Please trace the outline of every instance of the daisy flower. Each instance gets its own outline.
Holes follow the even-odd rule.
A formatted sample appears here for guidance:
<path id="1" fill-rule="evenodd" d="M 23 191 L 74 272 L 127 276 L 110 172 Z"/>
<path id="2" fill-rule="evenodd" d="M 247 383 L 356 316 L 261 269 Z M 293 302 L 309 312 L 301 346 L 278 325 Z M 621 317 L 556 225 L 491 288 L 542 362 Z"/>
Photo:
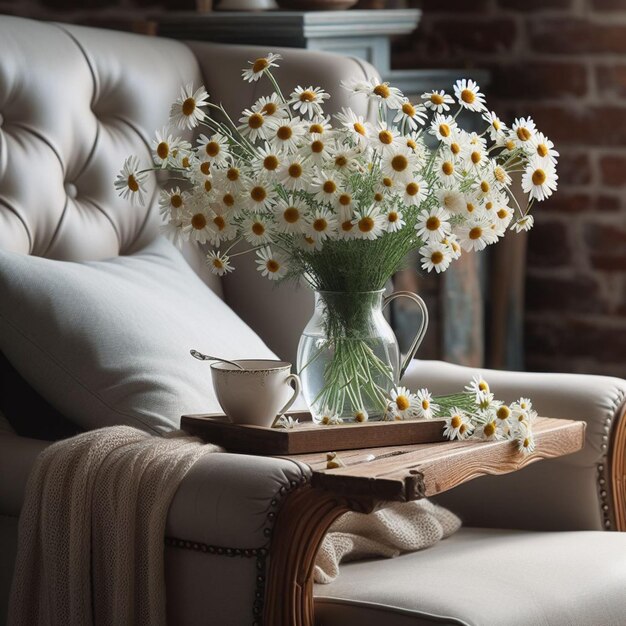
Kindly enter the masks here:
<path id="1" fill-rule="evenodd" d="M 438 273 L 445 271 L 449 266 L 453 258 L 450 249 L 450 247 L 442 242 L 431 242 L 420 248 L 419 252 L 422 257 L 421 268 L 429 272 L 433 270 L 433 269 Z"/>
<path id="2" fill-rule="evenodd" d="M 558 177 L 554 164 L 550 161 L 533 157 L 529 162 L 522 177 L 522 188 L 525 193 L 529 193 L 530 197 L 542 201 L 551 196 L 553 192 L 557 189 L 557 184 Z"/>
<path id="3" fill-rule="evenodd" d="M 514 214 L 513 209 L 506 204 L 500 204 L 495 213 L 495 219 L 498 226 L 506 230 L 513 218 Z"/>
<path id="4" fill-rule="evenodd" d="M 274 213 L 278 231 L 282 233 L 293 234 L 299 234 L 303 232 L 305 223 L 305 217 L 307 213 L 307 208 L 305 204 L 299 200 L 295 199 L 290 202 L 280 201 L 274 209 Z"/>
<path id="5" fill-rule="evenodd" d="M 452 156 L 444 152 L 436 159 L 434 170 L 437 174 L 440 181 L 447 186 L 454 186 L 457 179 L 458 175 Z"/>
<path id="6" fill-rule="evenodd" d="M 473 376 L 471 381 L 464 387 L 465 391 L 475 396 L 476 394 L 485 392 L 488 393 L 490 392 L 490 387 L 487 381 L 483 378 L 481 374 L 478 374 Z"/>
<path id="7" fill-rule="evenodd" d="M 318 423 L 325 425 L 338 425 L 343 423 L 343 419 L 336 413 L 326 408 L 318 418 Z M 329 463 L 334 461 L 335 465 L 330 467 L 340 467 L 344 464 L 336 457 L 336 453 L 330 453 L 334 455 L 331 460 L 329 458 Z"/>
<path id="8" fill-rule="evenodd" d="M 126 159 L 120 172 L 114 182 L 115 189 L 118 191 L 120 196 L 125 200 L 130 199 L 131 206 L 137 202 L 144 207 L 144 196 L 146 190 L 144 185 L 148 177 L 148 172 L 141 172 L 139 169 L 139 160 L 136 156 L 131 156 Z"/>
<path id="9" fill-rule="evenodd" d="M 169 190 L 161 190 L 159 196 L 159 208 L 161 216 L 168 216 L 177 217 L 186 209 L 186 203 L 189 198 L 189 194 L 181 191 L 179 187 L 175 187 Z"/>
<path id="10" fill-rule="evenodd" d="M 344 190 L 340 190 L 336 196 L 334 202 L 334 206 L 338 213 L 340 219 L 347 219 L 348 216 L 351 216 L 354 209 L 353 198 L 352 194 Z"/>
<path id="11" fill-rule="evenodd" d="M 403 202 L 408 206 L 412 205 L 417 206 L 425 199 L 428 193 L 428 185 L 421 179 L 413 179 L 404 183 L 402 191 L 403 193 Z"/>
<path id="12" fill-rule="evenodd" d="M 181 89 L 179 98 L 172 104 L 170 111 L 170 125 L 178 127 L 180 129 L 192 129 L 205 119 L 206 113 L 200 108 L 207 105 L 209 97 L 203 86 L 199 87 L 194 93 L 193 88 L 193 84 L 189 83 Z"/>
<path id="13" fill-rule="evenodd" d="M 407 99 L 398 110 L 396 115 L 393 120 L 394 123 L 399 124 L 403 123 L 407 125 L 410 130 L 417 130 L 418 126 L 424 124 L 427 116 L 424 110 L 424 105 L 414 105 L 410 103 L 408 99 Z"/>
<path id="14" fill-rule="evenodd" d="M 398 130 L 384 122 L 380 122 L 377 129 L 373 134 L 371 144 L 370 142 L 371 147 L 381 150 L 387 150 L 401 145 L 402 139 L 399 134 Z"/>
<path id="15" fill-rule="evenodd" d="M 295 155 L 285 160 L 278 174 L 278 179 L 285 188 L 291 191 L 298 191 L 306 189 L 311 176 L 310 169 L 303 162 L 302 157 Z"/>
<path id="16" fill-rule="evenodd" d="M 240 125 L 236 128 L 243 136 L 248 138 L 252 143 L 256 142 L 258 138 L 267 139 L 268 133 L 268 123 L 272 118 L 265 116 L 262 112 L 249 109 L 244 109 L 239 120 Z"/>
<path id="17" fill-rule="evenodd" d="M 359 408 L 354 411 L 353 415 L 355 422 L 359 423 L 363 423 L 368 421 L 369 417 L 368 413 L 365 409 L 361 408 Z"/>
<path id="18" fill-rule="evenodd" d="M 310 237 L 320 242 L 322 242 L 330 236 L 336 228 L 337 223 L 335 218 L 331 212 L 323 208 L 319 208 L 307 219 L 306 226 L 306 234 Z"/>
<path id="19" fill-rule="evenodd" d="M 507 422 L 512 416 L 512 412 L 510 407 L 505 404 L 501 404 L 497 409 L 495 415 L 496 419 L 500 420 L 500 422 Z"/>
<path id="20" fill-rule="evenodd" d="M 458 439 L 460 440 L 465 439 L 472 433 L 474 427 L 463 411 L 456 407 L 453 407 L 449 416 L 445 418 L 444 436 L 451 440 Z"/>
<path id="21" fill-rule="evenodd" d="M 411 393 L 409 389 L 405 387 L 398 387 L 390 391 L 390 399 L 388 407 L 388 411 L 392 414 L 393 418 L 402 420 L 412 418 L 415 416 L 419 403 L 416 395 Z"/>
<path id="22" fill-rule="evenodd" d="M 392 208 L 387 210 L 383 215 L 385 219 L 385 224 L 387 232 L 396 232 L 402 229 L 407 223 L 404 221 L 402 212 L 394 208 Z"/>
<path id="23" fill-rule="evenodd" d="M 513 412 L 522 412 L 526 414 L 531 411 L 533 406 L 530 398 L 521 397 L 511 405 Z"/>
<path id="24" fill-rule="evenodd" d="M 307 115 L 311 119 L 322 114 L 322 108 L 324 100 L 329 99 L 331 96 L 319 87 L 314 87 L 303 88 L 299 86 L 291 93 L 288 103 L 292 105 L 292 108 L 302 116 Z"/>
<path id="25" fill-rule="evenodd" d="M 494 160 L 491 160 L 489 165 L 490 169 L 490 173 L 496 185 L 500 188 L 504 188 L 510 186 L 512 182 L 512 180 L 509 174 L 503 166 L 498 163 Z"/>
<path id="26" fill-rule="evenodd" d="M 466 208 L 466 202 L 465 195 L 457 189 L 442 188 L 442 189 L 437 190 L 436 195 L 440 205 L 443 208 L 449 213 L 454 215 L 462 213 Z"/>
<path id="27" fill-rule="evenodd" d="M 222 241 L 228 241 L 233 239 L 237 234 L 237 228 L 230 221 L 222 208 L 218 207 L 212 210 L 212 213 L 209 219 L 209 226 L 213 233 L 213 243 L 217 248 Z"/>
<path id="28" fill-rule="evenodd" d="M 449 220 L 450 216 L 446 210 L 440 207 L 434 207 L 429 210 L 422 210 L 415 225 L 416 232 L 425 243 L 432 242 L 440 242 L 450 231 L 450 225 Z"/>
<path id="29" fill-rule="evenodd" d="M 250 210 L 258 212 L 271 209 L 274 203 L 275 192 L 271 185 L 260 179 L 248 182 L 244 189 L 244 196 Z"/>
<path id="30" fill-rule="evenodd" d="M 387 223 L 387 219 L 385 215 L 381 213 L 380 209 L 373 204 L 369 209 L 357 212 L 353 222 L 356 228 L 354 233 L 359 239 L 374 240 L 381 236 L 385 231 Z"/>
<path id="31" fill-rule="evenodd" d="M 286 106 L 280 99 L 278 95 L 274 92 L 269 96 L 263 96 L 256 101 L 252 108 L 253 111 L 261 113 L 265 119 L 272 118 L 281 118 L 288 117 L 289 114 Z"/>
<path id="32" fill-rule="evenodd" d="M 466 132 L 457 127 L 452 132 L 446 143 L 453 160 L 460 160 L 467 151 L 468 137 Z"/>
<path id="33" fill-rule="evenodd" d="M 525 231 L 530 231 L 534 224 L 534 217 L 532 214 L 528 214 L 520 218 L 511 226 L 511 230 L 513 230 L 518 233 Z"/>
<path id="34" fill-rule="evenodd" d="M 362 93 L 370 100 L 385 106 L 389 109 L 400 109 L 406 99 L 398 88 L 392 87 L 386 82 L 381 83 L 378 79 L 373 77 L 366 81 L 354 83 L 351 90 L 355 93 Z"/>
<path id="35" fill-rule="evenodd" d="M 257 270 L 261 272 L 262 276 L 270 279 L 271 280 L 278 280 L 286 275 L 288 267 L 286 257 L 280 253 L 274 252 L 268 246 L 260 249 L 256 252 L 258 259 L 256 260 L 257 266 Z"/>
<path id="36" fill-rule="evenodd" d="M 198 155 L 201 161 L 207 161 L 217 167 L 223 167 L 228 163 L 229 153 L 228 139 L 219 133 L 216 133 L 210 138 L 203 134 L 197 139 L 198 147 Z"/>
<path id="37" fill-rule="evenodd" d="M 430 126 L 429 133 L 434 136 L 440 141 L 449 142 L 455 129 L 457 128 L 457 124 L 454 118 L 449 115 L 444 115 L 437 113 L 433 119 Z"/>
<path id="38" fill-rule="evenodd" d="M 160 131 L 156 131 L 155 138 L 152 142 L 153 161 L 164 169 L 173 155 L 183 143 L 188 145 L 188 143 L 183 141 L 180 137 L 173 137 L 170 133 L 170 128 L 166 126 Z"/>
<path id="39" fill-rule="evenodd" d="M 525 454 L 530 454 L 535 451 L 536 446 L 533 434 L 529 431 L 520 434 L 516 439 L 517 450 Z"/>
<path id="40" fill-rule="evenodd" d="M 424 93 L 421 97 L 424 102 L 425 107 L 435 112 L 440 113 L 451 110 L 449 105 L 454 103 L 454 99 L 448 94 L 446 94 L 442 89 L 441 91 L 433 90 L 433 91 Z"/>
<path id="41" fill-rule="evenodd" d="M 257 148 L 257 156 L 253 163 L 254 170 L 259 171 L 260 170 L 270 178 L 274 180 L 282 164 L 283 159 L 283 155 L 280 150 L 273 149 L 266 141 L 263 147 Z"/>
<path id="42" fill-rule="evenodd" d="M 426 389 L 420 389 L 416 395 L 417 402 L 416 411 L 416 417 L 423 419 L 432 419 L 434 414 L 439 408 L 438 406 L 432 403 L 432 394 Z"/>
<path id="43" fill-rule="evenodd" d="M 488 112 L 483 113 L 482 119 L 489 124 L 488 130 L 491 138 L 494 142 L 499 138 L 501 138 L 506 130 L 506 126 L 500 119 L 494 111 Z"/>
<path id="44" fill-rule="evenodd" d="M 306 128 L 298 116 L 291 119 L 276 119 L 268 120 L 268 129 L 267 138 L 271 146 L 276 150 L 281 150 L 288 153 L 295 152 L 298 147 L 298 143 L 306 132 Z"/>
<path id="45" fill-rule="evenodd" d="M 458 102 L 462 107 L 474 112 L 486 111 L 484 94 L 481 93 L 478 85 L 473 79 L 460 79 L 462 80 L 457 80 L 454 86 L 454 92 Z"/>
<path id="46" fill-rule="evenodd" d="M 178 150 L 175 157 L 172 157 L 172 164 L 174 168 L 177 168 L 185 171 L 181 172 L 183 176 L 189 177 L 189 173 L 195 169 L 200 162 L 196 155 L 193 152 L 184 150 Z M 211 165 L 207 162 L 209 166 Z"/>
<path id="47" fill-rule="evenodd" d="M 488 420 L 483 424 L 479 426 L 476 432 L 476 435 L 483 440 L 488 441 L 492 441 L 502 439 L 502 436 L 499 429 L 496 420 Z"/>
<path id="48" fill-rule="evenodd" d="M 209 220 L 208 210 L 199 208 L 195 209 L 191 209 L 182 214 L 181 218 L 182 224 L 182 232 L 186 239 L 203 244 L 213 239 L 213 234 Z"/>
<path id="49" fill-rule="evenodd" d="M 383 174 L 397 180 L 408 180 L 412 177 L 415 166 L 415 157 L 406 147 L 387 151 L 383 156 L 381 166 Z"/>
<path id="50" fill-rule="evenodd" d="M 465 169 L 470 172 L 477 172 L 484 167 L 488 160 L 488 157 L 483 147 L 478 144 L 468 144 L 467 153 L 464 165 Z"/>
<path id="51" fill-rule="evenodd" d="M 335 177 L 332 172 L 321 172 L 318 177 L 313 180 L 309 190 L 313 194 L 316 201 L 332 203 L 339 191 L 339 185 Z"/>
<path id="52" fill-rule="evenodd" d="M 297 419 L 294 420 L 291 416 L 286 415 L 282 415 L 275 421 L 275 426 L 280 427 L 287 429 L 293 429 L 299 424 L 299 420 Z"/>
<path id="53" fill-rule="evenodd" d="M 340 124 L 349 131 L 352 138 L 358 145 L 366 145 L 374 131 L 370 123 L 365 121 L 363 116 L 358 116 L 350 109 L 342 108 L 341 112 L 335 115 L 335 117 Z"/>
<path id="54" fill-rule="evenodd" d="M 332 130 L 332 126 L 330 123 L 330 116 L 324 116 L 326 117 L 319 116 L 319 117 L 312 119 L 308 127 L 308 132 L 312 134 L 316 134 L 321 135 L 327 134 Z"/>
<path id="55" fill-rule="evenodd" d="M 332 146 L 322 135 L 316 134 L 310 134 L 307 140 L 300 148 L 300 153 L 303 157 L 319 166 L 321 166 L 327 162 L 330 158 L 330 149 Z"/>
<path id="56" fill-rule="evenodd" d="M 213 201 L 216 207 L 221 208 L 232 216 L 235 217 L 239 216 L 244 207 L 241 195 L 236 193 L 226 192 L 217 192 Z"/>
<path id="57" fill-rule="evenodd" d="M 254 246 L 264 245 L 270 242 L 273 234 L 273 227 L 267 218 L 258 215 L 256 216 L 247 218 L 241 225 L 242 234 L 247 241 Z"/>
<path id="58" fill-rule="evenodd" d="M 337 239 L 344 240 L 348 240 L 353 239 L 357 237 L 357 230 L 353 218 L 351 211 L 350 214 L 346 216 L 340 217 L 338 221 L 338 226 L 336 235 Z"/>
<path id="59" fill-rule="evenodd" d="M 517 141 L 518 145 L 522 145 L 532 139 L 536 131 L 536 126 L 534 121 L 530 117 L 526 118 L 516 118 L 511 128 L 512 134 Z"/>
<path id="60" fill-rule="evenodd" d="M 452 260 L 456 260 L 462 256 L 462 250 L 457 238 L 454 234 L 449 234 L 441 243 L 446 246 L 446 248 L 451 257 Z"/>
<path id="61" fill-rule="evenodd" d="M 491 229 L 489 221 L 480 215 L 472 215 L 466 222 L 458 228 L 456 233 L 459 239 L 459 243 L 464 250 L 468 252 L 474 250 L 478 251 L 482 250 L 488 245 L 494 242 L 496 238 Z"/>
<path id="62" fill-rule="evenodd" d="M 233 271 L 234 267 L 230 264 L 230 260 L 228 256 L 217 251 L 210 251 L 206 257 L 206 264 L 209 266 L 212 273 L 221 276 Z"/>
<path id="63" fill-rule="evenodd" d="M 207 161 L 201 161 L 197 160 L 192 163 L 191 170 L 183 173 L 190 181 L 198 185 L 202 185 L 207 179 L 212 181 L 212 170 L 211 163 Z"/>
<path id="64" fill-rule="evenodd" d="M 555 150 L 553 142 L 546 137 L 543 133 L 538 132 L 529 140 L 530 146 L 528 149 L 530 155 L 534 156 L 540 159 L 548 160 L 554 164 L 559 156 L 559 152 Z"/>
<path id="65" fill-rule="evenodd" d="M 253 61 L 248 62 L 251 67 L 242 70 L 242 76 L 244 81 L 252 83 L 259 80 L 265 71 L 270 69 L 272 67 L 278 67 L 277 61 L 282 58 L 279 54 L 270 53 L 265 57 L 261 57 L 252 62 Z"/>
<path id="66" fill-rule="evenodd" d="M 216 171 L 215 177 L 216 179 L 216 185 L 219 189 L 233 193 L 237 193 L 241 191 L 246 181 L 242 171 L 236 164 L 232 163 L 230 166 L 224 169 Z"/>
<path id="67" fill-rule="evenodd" d="M 305 234 L 298 242 L 301 248 L 307 252 L 313 252 L 317 251 L 321 249 L 323 245 L 322 241 L 309 235 Z"/>

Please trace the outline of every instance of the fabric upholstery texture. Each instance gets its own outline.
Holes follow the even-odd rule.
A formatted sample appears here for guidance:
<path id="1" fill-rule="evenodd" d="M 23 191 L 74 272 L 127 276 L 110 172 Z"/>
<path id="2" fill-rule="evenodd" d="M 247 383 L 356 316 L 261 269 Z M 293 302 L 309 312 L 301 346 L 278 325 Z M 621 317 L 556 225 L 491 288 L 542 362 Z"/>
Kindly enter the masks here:
<path id="1" fill-rule="evenodd" d="M 406 626 L 425 623 L 461 624 L 467 626 L 623 626 L 626 613 L 626 559 L 622 558 L 626 551 L 626 534 L 595 532 L 528 532 L 464 528 L 447 539 L 426 550 L 408 554 L 393 559 L 351 563 L 342 567 L 341 575 L 331 585 L 316 585 L 316 615 L 323 626 L 343 626 L 357 623 L 361 626 Z M 428 615 L 436 616 L 437 620 L 428 621 Z"/>
<path id="2" fill-rule="evenodd" d="M 63 262 L 0 250 L 0 292 L 6 296 L 0 302 L 0 349 L 40 393 L 73 422 L 85 429 L 120 424 L 135 426 L 155 433 L 178 427 L 181 414 L 221 411 L 213 390 L 208 364 L 194 359 L 188 354 L 191 348 L 229 358 L 274 358 L 273 354 L 252 330 L 243 323 L 194 273 L 176 249 L 164 239 L 159 238 L 137 253 L 105 261 Z"/>

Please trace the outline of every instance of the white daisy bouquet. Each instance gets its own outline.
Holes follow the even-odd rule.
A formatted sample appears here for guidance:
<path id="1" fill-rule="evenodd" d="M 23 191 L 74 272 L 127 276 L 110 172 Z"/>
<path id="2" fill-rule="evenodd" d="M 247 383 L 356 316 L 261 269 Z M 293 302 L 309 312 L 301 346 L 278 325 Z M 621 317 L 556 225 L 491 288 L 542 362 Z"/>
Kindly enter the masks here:
<path id="1" fill-rule="evenodd" d="M 157 133 L 152 145 L 154 164 L 142 169 L 136 157 L 129 157 L 114 184 L 122 196 L 143 203 L 147 178 L 153 169 L 169 170 L 172 184 L 161 192 L 160 207 L 166 222 L 165 230 L 174 242 L 193 241 L 206 247 L 208 267 L 219 276 L 232 272 L 240 255 L 255 254 L 259 272 L 270 280 L 293 279 L 304 282 L 317 291 L 349 294 L 326 309 L 326 336 L 331 347 L 325 365 L 324 384 L 310 401 L 314 415 L 357 416 L 361 409 L 383 415 L 398 374 L 388 360 L 363 343 L 369 303 L 363 294 L 382 290 L 410 251 L 418 250 L 423 270 L 441 272 L 464 253 L 486 248 L 510 230 L 529 230 L 533 225 L 532 205 L 550 196 L 557 187 L 556 152 L 551 141 L 537 129 L 530 118 L 517 118 L 509 129 L 486 105 L 484 95 L 473 80 L 457 80 L 452 95 L 438 90 L 423 94 L 419 103 L 412 103 L 396 88 L 375 79 L 342 84 L 354 97 L 370 99 L 379 109 L 375 124 L 346 108 L 332 118 L 323 112 L 329 94 L 319 87 L 297 87 L 285 96 L 273 74 L 280 55 L 270 54 L 251 63 L 243 72 L 244 81 L 270 80 L 272 94 L 259 98 L 234 121 L 222 106 L 212 102 L 204 88 L 184 87 L 171 109 L 169 124 Z M 466 110 L 482 117 L 485 127 L 482 133 L 464 131 L 458 121 L 460 112 Z M 527 201 L 520 205 L 513 191 L 512 175 L 519 173 Z M 180 136 L 180 131 L 199 130 L 194 144 Z"/>

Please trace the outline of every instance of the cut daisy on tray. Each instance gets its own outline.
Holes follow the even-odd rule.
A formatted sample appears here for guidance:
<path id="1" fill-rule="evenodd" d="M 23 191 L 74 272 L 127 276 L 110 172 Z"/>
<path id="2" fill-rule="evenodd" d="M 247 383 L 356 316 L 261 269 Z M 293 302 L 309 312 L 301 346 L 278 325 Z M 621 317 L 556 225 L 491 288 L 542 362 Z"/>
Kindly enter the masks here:
<path id="1" fill-rule="evenodd" d="M 274 74 L 280 70 L 281 55 L 272 53 L 249 62 L 242 70 L 242 79 L 251 83 L 267 80 L 270 90 L 232 117 L 201 85 L 184 84 L 171 108 L 169 122 L 154 134 L 151 162 L 142 164 L 137 156 L 128 157 L 114 183 L 120 195 L 132 203 L 144 204 L 151 170 L 169 171 L 173 179 L 161 192 L 160 210 L 166 222 L 162 230 L 178 246 L 189 240 L 204 248 L 209 269 L 220 277 L 235 271 L 240 256 L 254 254 L 259 275 L 273 281 L 296 280 L 320 292 L 364 293 L 382 289 L 412 251 L 417 252 L 422 271 L 443 273 L 463 254 L 483 250 L 500 240 L 509 231 L 529 231 L 535 223 L 531 208 L 550 197 L 558 187 L 557 160 L 560 153 L 530 117 L 519 117 L 508 126 L 488 105 L 480 86 L 472 79 L 458 79 L 449 90 L 433 90 L 412 101 L 397 88 L 376 78 L 341 83 L 351 97 L 369 103 L 377 112 L 377 119 L 368 119 L 346 106 L 331 117 L 324 112 L 331 96 L 323 87 L 305 84 L 284 92 Z M 397 402 L 405 393 L 393 397 L 391 380 L 382 385 L 367 374 L 385 366 L 376 355 L 361 351 L 369 366 L 350 380 L 330 381 L 315 410 L 318 421 L 331 424 L 358 416 L 387 415 L 386 401 L 396 402 L 396 417 L 428 416 L 428 410 L 412 404 L 403 410 Z M 450 406 L 450 435 L 461 439 L 494 429 L 485 422 L 468 422 L 465 406 Z M 463 129 L 459 113 L 476 116 L 483 128 L 479 133 Z M 502 437 L 503 427 L 497 422 L 491 437 Z M 342 359 L 357 359 L 357 352 L 343 351 Z M 361 389 L 367 389 L 368 402 L 360 403 Z M 524 450 L 533 448 L 533 438 L 528 436 Z"/>

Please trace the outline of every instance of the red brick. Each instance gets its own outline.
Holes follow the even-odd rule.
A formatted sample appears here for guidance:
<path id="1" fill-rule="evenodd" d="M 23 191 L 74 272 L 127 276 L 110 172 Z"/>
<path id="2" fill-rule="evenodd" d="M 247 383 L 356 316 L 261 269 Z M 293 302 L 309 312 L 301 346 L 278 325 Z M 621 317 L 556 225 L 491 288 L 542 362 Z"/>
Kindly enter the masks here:
<path id="1" fill-rule="evenodd" d="M 610 186 L 622 186 L 626 185 L 626 155 L 611 155 L 600 158 L 600 168 L 602 180 L 603 183 Z"/>
<path id="2" fill-rule="evenodd" d="M 608 308 L 601 298 L 598 284 L 595 279 L 589 276 L 583 276 L 572 278 L 563 278 L 539 276 L 531 268 L 526 283 L 526 306 L 529 313 L 545 312 L 582 313 L 604 313 Z M 561 243 L 558 239 L 553 242 L 553 246 L 557 246 Z"/>
<path id="3" fill-rule="evenodd" d="M 566 266 L 572 262 L 572 252 L 569 242 L 567 229 L 566 225 L 562 222 L 543 220 L 538 219 L 528 238 L 528 265 L 531 267 L 551 267 Z"/>
<path id="4" fill-rule="evenodd" d="M 479 12 L 488 11 L 490 4 L 490 0 L 473 0 L 471 3 L 466 0 L 448 0 L 444 3 L 439 0 L 417 0 L 417 1 L 407 3 L 411 6 L 415 6 L 421 8 L 425 14 L 429 15 L 441 13 L 446 13 L 455 15 L 461 13 L 471 13 L 475 15 Z"/>
<path id="5" fill-rule="evenodd" d="M 604 98 L 626 98 L 626 64 L 618 64 L 616 65 L 600 65 L 595 68 L 596 81 L 598 89 L 598 94 Z"/>
<path id="6" fill-rule="evenodd" d="M 528 31 L 531 48 L 540 52 L 550 53 L 587 54 L 626 53 L 626 24 L 616 23 L 607 23 L 601 24 L 584 19 L 574 19 L 548 18 L 542 17 L 528 22 Z"/>
<path id="7" fill-rule="evenodd" d="M 592 252 L 602 253 L 607 252 L 614 254 L 626 255 L 626 227 L 620 227 L 616 224 L 594 223 L 586 223 L 583 228 L 585 235 L 585 241 Z"/>
<path id="8" fill-rule="evenodd" d="M 588 88 L 587 68 L 584 64 L 575 62 L 539 61 L 520 62 L 489 65 L 492 75 L 492 82 L 489 87 L 490 94 L 502 99 L 515 99 L 556 98 L 566 96 L 583 96 L 587 94 Z"/>
<path id="9" fill-rule="evenodd" d="M 585 185 L 591 183 L 592 175 L 590 159 L 586 153 L 574 153 L 566 152 L 560 155 L 558 163 L 558 169 L 559 183 L 561 186 L 572 185 Z"/>
<path id="10" fill-rule="evenodd" d="M 497 0 L 499 6 L 505 9 L 509 9 L 522 12 L 535 12 L 545 10 L 566 9 L 570 8 L 572 3 L 571 0 Z"/>
<path id="11" fill-rule="evenodd" d="M 604 254 L 595 254 L 590 256 L 591 263 L 594 268 L 605 271 L 614 272 L 621 272 L 626 271 L 626 254 L 622 255 L 618 255 L 608 253 Z"/>
<path id="12" fill-rule="evenodd" d="M 560 188 L 557 193 L 553 194 L 549 199 L 541 203 L 536 211 L 542 211 L 540 213 L 549 212 L 578 213 L 591 210 L 594 202 L 593 197 L 585 193 L 576 193 L 572 194 Z"/>

